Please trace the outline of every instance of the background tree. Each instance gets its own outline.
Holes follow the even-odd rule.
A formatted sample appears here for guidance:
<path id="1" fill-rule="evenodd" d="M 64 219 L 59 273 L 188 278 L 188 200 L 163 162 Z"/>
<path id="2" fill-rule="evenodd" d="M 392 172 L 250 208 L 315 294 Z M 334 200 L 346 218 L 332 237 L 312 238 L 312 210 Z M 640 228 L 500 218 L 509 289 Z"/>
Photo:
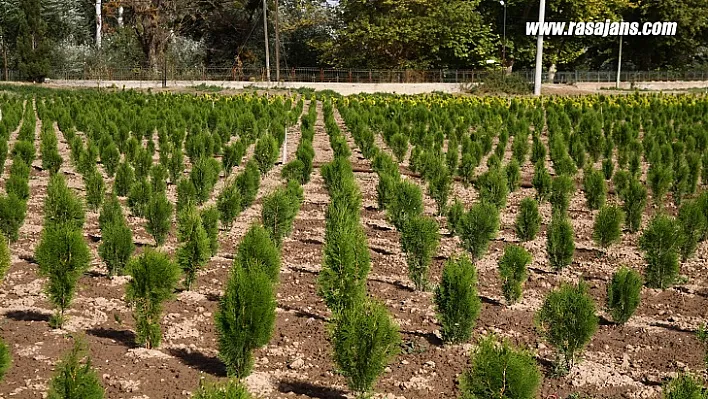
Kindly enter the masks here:
<path id="1" fill-rule="evenodd" d="M 41 0 L 20 0 L 19 5 L 18 32 L 16 45 L 16 49 L 18 60 L 18 68 L 23 76 L 26 80 L 41 82 L 48 76 L 50 67 L 51 48 L 47 36 L 48 27 L 41 14 Z"/>

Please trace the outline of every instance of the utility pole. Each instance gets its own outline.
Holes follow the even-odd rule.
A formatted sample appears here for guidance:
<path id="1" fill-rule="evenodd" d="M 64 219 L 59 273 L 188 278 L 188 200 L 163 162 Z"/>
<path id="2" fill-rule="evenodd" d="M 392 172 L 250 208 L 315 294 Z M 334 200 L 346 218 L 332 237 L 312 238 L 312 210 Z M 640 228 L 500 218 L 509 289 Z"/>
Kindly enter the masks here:
<path id="1" fill-rule="evenodd" d="M 96 0 L 95 6 L 96 18 L 96 46 L 99 50 L 101 48 L 102 40 L 102 11 L 101 0 Z"/>
<path id="2" fill-rule="evenodd" d="M 620 88 L 621 74 L 622 51 L 623 37 L 621 34 L 620 36 L 619 48 L 618 61 L 617 71 L 616 84 L 616 88 L 618 89 Z"/>
<path id="3" fill-rule="evenodd" d="M 537 44 L 537 49 L 535 69 L 535 75 L 534 96 L 541 96 L 542 72 L 543 43 L 543 38 L 542 31 L 545 18 L 545 0 L 540 0 L 539 11 L 539 28 Z"/>
<path id="4" fill-rule="evenodd" d="M 279 83 L 280 81 L 280 56 L 279 52 L 280 48 L 279 29 L 279 4 L 278 0 L 275 0 L 275 21 L 274 19 L 275 25 L 275 43 L 276 73 L 276 82 Z"/>
<path id="5" fill-rule="evenodd" d="M 266 81 L 271 82 L 270 71 L 269 45 L 268 31 L 267 16 L 267 0 L 263 0 L 263 17 L 264 27 L 265 47 Z"/>

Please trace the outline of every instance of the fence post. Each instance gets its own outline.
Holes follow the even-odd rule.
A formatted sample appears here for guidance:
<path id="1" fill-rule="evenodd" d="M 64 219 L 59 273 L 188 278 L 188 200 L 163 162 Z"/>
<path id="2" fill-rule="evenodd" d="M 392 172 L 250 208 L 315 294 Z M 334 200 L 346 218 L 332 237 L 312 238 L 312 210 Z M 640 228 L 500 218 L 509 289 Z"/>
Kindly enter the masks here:
<path id="1" fill-rule="evenodd" d="M 320 82 L 323 82 L 324 80 L 324 72 L 323 68 L 320 68 Z"/>

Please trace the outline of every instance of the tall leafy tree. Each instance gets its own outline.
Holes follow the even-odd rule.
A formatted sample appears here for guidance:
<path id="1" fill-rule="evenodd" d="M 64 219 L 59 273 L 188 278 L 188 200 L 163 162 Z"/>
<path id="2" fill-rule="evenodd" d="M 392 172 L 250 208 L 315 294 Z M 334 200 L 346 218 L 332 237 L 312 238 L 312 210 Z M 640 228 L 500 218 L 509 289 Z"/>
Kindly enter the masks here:
<path id="1" fill-rule="evenodd" d="M 48 27 L 41 14 L 41 4 L 40 0 L 20 0 L 19 5 L 18 32 L 16 43 L 16 49 L 18 60 L 18 69 L 26 80 L 42 82 L 49 75 L 51 49 L 47 35 Z"/>

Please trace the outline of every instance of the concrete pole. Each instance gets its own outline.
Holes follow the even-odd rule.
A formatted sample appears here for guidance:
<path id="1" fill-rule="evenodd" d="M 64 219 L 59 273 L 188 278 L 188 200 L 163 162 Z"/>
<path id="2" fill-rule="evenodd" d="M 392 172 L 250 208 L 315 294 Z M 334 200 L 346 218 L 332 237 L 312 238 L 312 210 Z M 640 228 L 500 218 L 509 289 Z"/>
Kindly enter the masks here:
<path id="1" fill-rule="evenodd" d="M 263 19 L 264 25 L 265 47 L 265 52 L 266 74 L 266 81 L 271 82 L 270 71 L 269 45 L 268 31 L 267 16 L 267 0 L 263 0 Z"/>
<path id="2" fill-rule="evenodd" d="M 102 11 L 101 0 L 96 0 L 95 6 L 96 18 L 96 47 L 100 49 L 102 42 Z"/>
<path id="3" fill-rule="evenodd" d="M 621 34 L 620 36 L 619 50 L 618 61 L 617 73 L 616 82 L 616 88 L 618 89 L 620 88 L 621 74 L 622 51 L 623 37 Z"/>
<path id="4" fill-rule="evenodd" d="M 535 75 L 534 96 L 541 96 L 542 63 L 543 51 L 543 38 L 542 31 L 539 31 L 537 43 L 537 49 L 535 71 Z M 539 29 L 543 29 L 543 26 L 545 18 L 545 0 L 540 0 L 539 13 Z"/>

